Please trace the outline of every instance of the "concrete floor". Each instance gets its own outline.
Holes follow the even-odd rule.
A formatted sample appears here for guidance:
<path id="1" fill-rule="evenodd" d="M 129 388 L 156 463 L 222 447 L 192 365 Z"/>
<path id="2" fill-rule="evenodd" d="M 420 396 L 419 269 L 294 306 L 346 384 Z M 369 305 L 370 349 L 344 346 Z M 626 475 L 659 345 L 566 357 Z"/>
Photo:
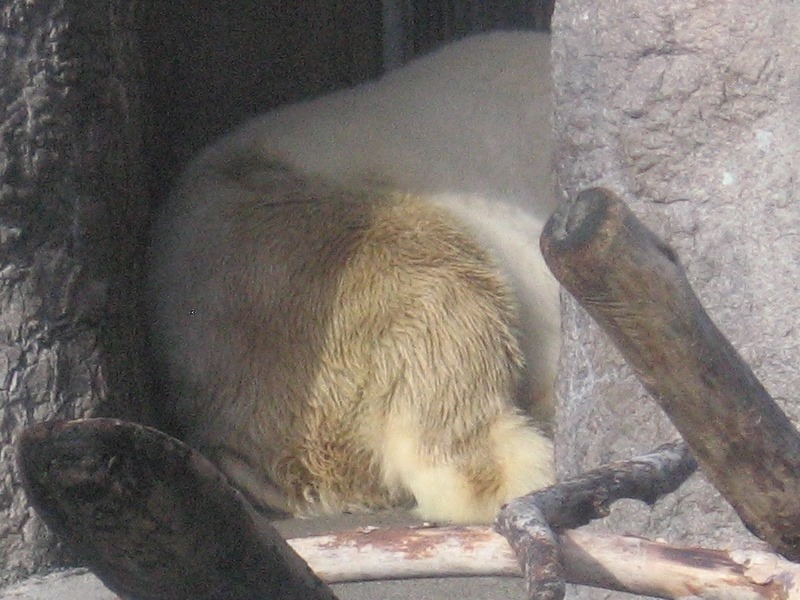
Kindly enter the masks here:
<path id="1" fill-rule="evenodd" d="M 476 578 L 431 579 L 339 584 L 332 587 L 340 600 L 511 600 L 525 598 L 524 582 L 520 579 Z M 94 576 L 82 570 L 57 572 L 46 577 L 29 579 L 4 590 L 0 590 L 0 600 L 117 600 L 116 596 L 102 585 Z"/>

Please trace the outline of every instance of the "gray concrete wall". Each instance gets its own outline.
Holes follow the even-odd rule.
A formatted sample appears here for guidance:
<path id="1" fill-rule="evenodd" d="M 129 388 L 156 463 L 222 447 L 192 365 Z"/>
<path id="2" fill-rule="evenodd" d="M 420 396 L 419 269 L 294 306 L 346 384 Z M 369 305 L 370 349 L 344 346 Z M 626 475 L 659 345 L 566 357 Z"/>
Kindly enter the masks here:
<path id="1" fill-rule="evenodd" d="M 598 184 L 620 193 L 640 218 L 675 247 L 706 310 L 792 418 L 800 418 L 800 294 L 800 203 L 797 177 L 800 172 L 800 44 L 800 11 L 789 0 L 694 2 L 636 0 L 605 2 L 558 0 L 553 20 L 557 175 L 566 194 Z M 601 463 L 641 453 L 675 436 L 675 431 L 598 328 L 571 298 L 563 299 L 565 341 L 559 387 L 558 463 L 561 475 L 574 474 Z M 754 543 L 719 494 L 698 474 L 680 491 L 651 509 L 633 502 L 623 503 L 598 527 L 681 543 L 726 547 Z M 605 597 L 611 594 L 575 592 L 575 597 Z"/>

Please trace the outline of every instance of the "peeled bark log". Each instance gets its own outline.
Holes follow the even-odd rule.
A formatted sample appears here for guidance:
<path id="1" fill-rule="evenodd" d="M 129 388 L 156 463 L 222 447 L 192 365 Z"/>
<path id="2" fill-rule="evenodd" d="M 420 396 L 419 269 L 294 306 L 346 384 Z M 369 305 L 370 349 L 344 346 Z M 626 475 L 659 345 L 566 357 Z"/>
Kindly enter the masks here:
<path id="1" fill-rule="evenodd" d="M 690 286 L 674 252 L 640 222 L 616 196 L 606 190 L 592 189 L 579 193 L 574 202 L 563 204 L 548 222 L 541 237 L 544 256 L 554 274 L 611 337 L 634 370 L 690 446 L 705 473 L 736 510 L 749 529 L 791 560 L 800 558 L 800 436 L 739 355 L 711 321 Z"/>
<path id="2" fill-rule="evenodd" d="M 712 600 L 800 600 L 800 567 L 774 554 L 755 551 L 723 551 L 703 548 L 681 547 L 634 537 L 603 534 L 574 530 L 558 535 L 558 546 L 567 582 L 575 584 L 675 600 L 692 596 Z M 503 536 L 484 526 L 467 527 L 385 528 L 338 532 L 327 535 L 288 539 L 289 543 L 327 583 L 429 577 L 470 576 L 523 576 L 516 556 Z"/>

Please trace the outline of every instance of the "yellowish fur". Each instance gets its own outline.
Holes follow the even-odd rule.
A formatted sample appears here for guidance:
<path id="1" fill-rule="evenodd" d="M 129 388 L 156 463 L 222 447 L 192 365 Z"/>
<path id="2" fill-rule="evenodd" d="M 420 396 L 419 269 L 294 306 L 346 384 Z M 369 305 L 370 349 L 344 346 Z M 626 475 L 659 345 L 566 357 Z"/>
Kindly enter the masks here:
<path id="1" fill-rule="evenodd" d="M 520 205 L 519 184 L 510 198 L 487 196 L 477 179 L 465 190 L 454 184 L 427 192 L 419 171 L 406 183 L 398 172 L 383 173 L 364 150 L 339 156 L 313 143 L 318 131 L 334 131 L 330 114 L 314 127 L 328 100 L 287 115 L 305 124 L 307 137 L 285 138 L 283 116 L 254 123 L 212 146 L 189 167 L 154 226 L 152 256 L 153 338 L 169 390 L 169 407 L 186 440 L 208 455 L 254 503 L 264 509 L 300 515 L 412 505 L 424 519 L 487 523 L 505 501 L 553 481 L 552 447 L 549 437 L 558 324 L 555 284 L 541 261 L 536 243 L 547 199 L 535 199 L 535 211 Z M 474 41 L 479 58 L 494 45 L 507 57 L 517 45 L 527 54 L 541 47 L 541 38 L 529 35 Z M 352 115 L 342 114 L 348 137 L 360 135 Z M 381 131 L 380 144 L 391 144 L 391 131 Z M 533 123 L 546 138 L 548 121 Z M 364 136 L 364 145 L 377 143 L 372 135 Z M 461 161 L 464 147 L 452 148 Z M 447 164 L 437 148 L 436 161 Z"/>
<path id="2" fill-rule="evenodd" d="M 410 489 L 417 503 L 416 512 L 424 518 L 435 521 L 470 522 L 492 522 L 500 505 L 509 500 L 553 483 L 552 447 L 549 440 L 531 427 L 526 419 L 513 414 L 500 416 L 495 423 L 482 427 L 481 433 L 486 436 L 481 453 L 476 447 L 470 447 L 469 452 L 450 461 L 440 461 L 420 451 L 420 433 L 411 428 L 395 427 L 386 437 L 383 444 L 384 462 L 384 475 L 390 487 L 394 485 Z"/>

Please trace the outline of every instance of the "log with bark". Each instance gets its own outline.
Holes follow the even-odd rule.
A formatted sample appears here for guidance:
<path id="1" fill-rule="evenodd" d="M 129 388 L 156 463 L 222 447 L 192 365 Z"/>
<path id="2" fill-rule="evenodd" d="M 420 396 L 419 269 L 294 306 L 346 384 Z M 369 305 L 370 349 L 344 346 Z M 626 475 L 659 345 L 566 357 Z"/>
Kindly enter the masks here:
<path id="1" fill-rule="evenodd" d="M 253 600 L 257 599 L 296 600 L 335 600 L 333 592 L 309 569 L 273 527 L 256 527 L 247 504 L 210 461 L 178 440 L 147 426 L 109 419 L 45 422 L 24 431 L 19 442 L 18 463 L 30 502 L 45 521 L 108 588 L 127 600 Z"/>
<path id="2" fill-rule="evenodd" d="M 595 519 L 606 516 L 612 503 L 623 498 L 637 499 L 652 504 L 660 497 L 678 488 L 696 469 L 696 462 L 683 442 L 672 442 L 647 455 L 602 466 L 575 478 L 513 500 L 501 508 L 495 524 L 514 550 L 524 570 L 528 588 L 528 595 L 531 600 L 561 600 L 565 593 L 566 576 L 564 563 L 556 531 L 583 526 Z"/>
<path id="3" fill-rule="evenodd" d="M 319 577 L 328 583 L 425 577 L 481 576 L 523 576 L 518 557 L 505 538 L 488 527 L 365 528 L 284 542 L 270 524 L 255 523 L 245 500 L 231 488 L 213 465 L 182 443 L 158 431 L 135 424 L 106 419 L 86 420 L 43 424 L 26 431 L 20 445 L 19 462 L 31 501 L 47 522 L 112 590 L 124 598 L 139 600 L 302 598 L 311 599 L 334 598 L 298 557 L 302 557 Z M 659 544 L 636 538 L 567 531 L 555 536 L 565 578 L 568 582 L 673 599 L 690 595 L 717 600 L 800 600 L 800 567 L 765 552 L 724 552 Z M 538 493 L 541 509 L 555 524 L 576 525 L 604 515 L 610 503 L 620 497 L 636 497 L 649 502 L 678 485 L 694 469 L 691 458 L 680 445 L 667 445 L 656 453 L 603 467 Z"/>
<path id="4" fill-rule="evenodd" d="M 581 191 L 573 201 L 563 204 L 550 219 L 542 232 L 541 245 L 545 260 L 559 281 L 606 331 L 646 387 L 688 443 L 706 475 L 730 503 L 751 531 L 792 561 L 800 558 L 800 437 L 784 412 L 780 409 L 733 347 L 714 325 L 694 293 L 673 250 L 644 226 L 617 196 L 607 190 L 597 188 Z"/>

